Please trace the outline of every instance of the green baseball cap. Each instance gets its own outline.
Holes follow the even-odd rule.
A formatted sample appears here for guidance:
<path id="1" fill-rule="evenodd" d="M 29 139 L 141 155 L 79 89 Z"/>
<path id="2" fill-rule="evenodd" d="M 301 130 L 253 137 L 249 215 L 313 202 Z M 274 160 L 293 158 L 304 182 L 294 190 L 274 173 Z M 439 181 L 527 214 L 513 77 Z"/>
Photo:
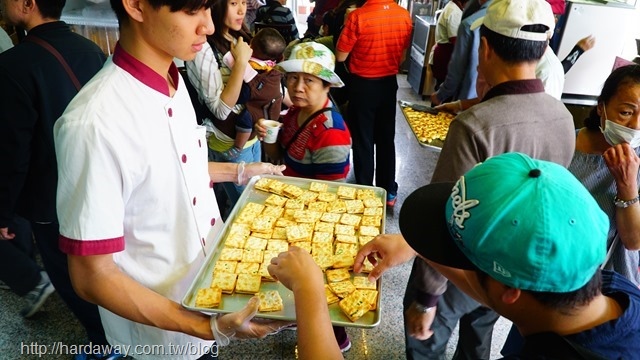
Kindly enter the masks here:
<path id="1" fill-rule="evenodd" d="M 468 270 L 479 269 L 503 284 L 516 288 L 531 291 L 564 293 L 577 290 L 589 281 L 605 258 L 609 220 L 588 191 L 566 168 L 554 163 L 533 159 L 522 153 L 507 153 L 489 159 L 470 170 L 455 183 L 434 183 L 418 189 L 406 199 L 401 209 L 399 223 L 402 234 L 411 247 L 425 258 L 443 265 Z"/>

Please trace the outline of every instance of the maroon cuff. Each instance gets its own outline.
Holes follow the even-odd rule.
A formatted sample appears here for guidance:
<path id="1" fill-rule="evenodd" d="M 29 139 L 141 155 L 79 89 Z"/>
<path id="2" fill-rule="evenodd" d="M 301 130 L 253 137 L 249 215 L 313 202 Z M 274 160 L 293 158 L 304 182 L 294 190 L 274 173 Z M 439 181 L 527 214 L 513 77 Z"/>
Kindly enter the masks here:
<path id="1" fill-rule="evenodd" d="M 436 306 L 440 297 L 440 295 L 434 295 L 418 290 L 417 289 L 415 296 L 415 301 L 419 304 L 423 306 L 428 308 Z"/>

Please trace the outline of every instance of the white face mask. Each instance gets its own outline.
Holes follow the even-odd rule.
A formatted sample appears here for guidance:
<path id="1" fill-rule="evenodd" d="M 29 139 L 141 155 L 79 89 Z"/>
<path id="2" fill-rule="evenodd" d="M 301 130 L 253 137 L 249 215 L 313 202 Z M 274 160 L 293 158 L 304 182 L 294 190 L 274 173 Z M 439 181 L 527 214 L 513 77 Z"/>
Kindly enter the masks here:
<path id="1" fill-rule="evenodd" d="M 636 148 L 640 146 L 640 130 L 632 129 L 622 125 L 616 123 L 607 119 L 606 110 L 604 103 L 603 104 L 604 115 L 605 121 L 605 128 L 599 127 L 604 136 L 607 142 L 612 146 L 622 143 L 628 143 L 632 148 Z"/>

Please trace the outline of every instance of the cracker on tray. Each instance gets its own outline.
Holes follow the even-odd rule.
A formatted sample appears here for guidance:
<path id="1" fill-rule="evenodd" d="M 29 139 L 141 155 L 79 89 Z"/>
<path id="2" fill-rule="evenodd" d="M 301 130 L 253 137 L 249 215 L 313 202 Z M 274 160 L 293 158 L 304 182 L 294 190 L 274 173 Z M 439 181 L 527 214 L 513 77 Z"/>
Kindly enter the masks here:
<path id="1" fill-rule="evenodd" d="M 370 198 L 377 198 L 377 196 L 374 191 L 373 189 L 357 189 L 356 192 L 356 198 L 362 200 Z"/>
<path id="2" fill-rule="evenodd" d="M 243 253 L 241 261 L 244 262 L 249 262 L 262 263 L 263 261 L 263 250 L 245 249 Z"/>
<path id="3" fill-rule="evenodd" d="M 238 274 L 252 274 L 254 275 L 258 273 L 259 268 L 260 264 L 258 263 L 247 263 L 241 262 L 237 264 L 235 273 Z"/>
<path id="4" fill-rule="evenodd" d="M 274 217 L 276 219 L 282 216 L 283 211 L 284 213 L 284 208 L 279 206 L 270 205 L 266 205 L 261 215 Z"/>
<path id="5" fill-rule="evenodd" d="M 287 200 L 288 200 L 286 197 L 280 196 L 276 194 L 270 194 L 265 201 L 265 204 L 274 206 L 283 207 Z"/>
<path id="6" fill-rule="evenodd" d="M 315 224 L 314 229 L 314 231 L 316 231 L 328 233 L 333 234 L 334 230 L 334 223 L 319 221 Z"/>
<path id="7" fill-rule="evenodd" d="M 220 255 L 218 260 L 225 261 L 241 261 L 242 259 L 243 249 L 226 247 L 221 250 Z"/>
<path id="8" fill-rule="evenodd" d="M 278 253 L 287 251 L 289 246 L 288 242 L 284 240 L 269 240 L 267 244 L 267 250 L 270 250 L 278 252 Z"/>
<path id="9" fill-rule="evenodd" d="M 207 288 L 199 289 L 196 295 L 195 304 L 196 307 L 209 308 L 214 308 L 219 306 L 221 302 L 222 294 L 221 289 L 216 287 L 217 288 Z"/>
<path id="10" fill-rule="evenodd" d="M 217 272 L 235 273 L 236 268 L 238 263 L 237 261 L 217 261 L 214 267 L 213 273 L 215 274 Z"/>
<path id="11" fill-rule="evenodd" d="M 234 290 L 236 283 L 237 278 L 237 274 L 225 273 L 220 272 L 214 274 L 212 282 L 210 287 L 215 287 L 220 288 L 223 293 L 232 294 Z"/>
<path id="12" fill-rule="evenodd" d="M 303 189 L 295 185 L 289 184 L 287 184 L 283 189 L 283 195 L 289 198 L 296 199 L 305 191 Z"/>
<path id="13" fill-rule="evenodd" d="M 348 186 L 345 186 L 341 185 L 340 187 L 339 185 L 336 193 L 339 198 L 348 199 L 352 199 L 350 200 L 356 199 L 356 188 Z"/>
<path id="14" fill-rule="evenodd" d="M 347 213 L 343 213 L 341 216 L 339 223 L 345 225 L 350 225 L 357 228 L 360 224 L 361 220 L 361 216 L 353 214 Z"/>
<path id="15" fill-rule="evenodd" d="M 299 210 L 304 209 L 304 203 L 302 200 L 296 199 L 288 199 L 286 203 L 285 204 L 285 209 L 294 209 Z"/>
<path id="16" fill-rule="evenodd" d="M 279 311 L 283 310 L 283 301 L 278 291 L 274 290 L 263 292 L 258 292 L 257 295 L 260 299 L 260 303 L 258 311 L 263 312 Z"/>
<path id="17" fill-rule="evenodd" d="M 368 299 L 364 297 L 364 295 L 358 292 L 353 292 L 339 302 L 339 307 L 343 312 L 352 322 L 356 321 L 370 310 L 370 303 Z"/>
<path id="18" fill-rule="evenodd" d="M 257 250 L 265 250 L 269 241 L 269 240 L 266 239 L 253 236 L 251 236 L 246 240 L 244 248 L 246 249 Z"/>
<path id="19" fill-rule="evenodd" d="M 354 286 L 358 289 L 363 289 L 376 290 L 377 286 L 376 282 L 373 282 L 369 281 L 368 277 L 364 276 L 354 276 L 353 281 Z"/>
<path id="20" fill-rule="evenodd" d="M 357 253 L 358 249 L 358 245 L 354 243 L 336 243 L 335 246 L 335 250 L 334 254 L 337 255 L 341 255 L 345 254 L 348 255 L 355 257 Z"/>
<path id="21" fill-rule="evenodd" d="M 330 203 L 336 201 L 338 198 L 337 194 L 333 193 L 325 192 L 319 192 L 318 194 L 317 201 L 320 201 Z"/>
<path id="22" fill-rule="evenodd" d="M 344 268 L 351 269 L 353 266 L 355 262 L 355 256 L 350 254 L 343 253 L 343 254 L 334 255 L 334 261 L 332 267 L 337 269 L 338 268 Z"/>
<path id="23" fill-rule="evenodd" d="M 380 234 L 380 231 L 378 227 L 372 226 L 360 226 L 359 231 L 360 235 L 370 236 L 374 236 L 374 237 Z"/>
<path id="24" fill-rule="evenodd" d="M 321 183 L 312 181 L 310 184 L 309 189 L 311 191 L 317 192 L 319 193 L 326 192 L 328 188 L 328 184 L 324 183 Z"/>
<path id="25" fill-rule="evenodd" d="M 336 303 L 341 299 L 338 297 L 332 292 L 327 284 L 324 285 L 325 289 L 325 295 L 327 299 L 327 304 L 329 305 L 335 303 Z"/>
<path id="26" fill-rule="evenodd" d="M 268 178 L 260 178 L 254 185 L 255 188 L 266 192 L 270 192 L 270 190 L 269 186 L 272 180 Z"/>
<path id="27" fill-rule="evenodd" d="M 379 294 L 378 290 L 363 289 L 359 289 L 355 291 L 357 291 L 361 293 L 364 298 L 370 302 L 370 310 L 376 310 L 377 308 L 377 302 L 378 294 Z"/>
<path id="28" fill-rule="evenodd" d="M 256 274 L 239 274 L 237 280 L 235 292 L 237 293 L 254 294 L 260 291 L 261 277 L 256 270 Z"/>
<path id="29" fill-rule="evenodd" d="M 299 247 L 309 253 L 311 253 L 311 249 L 312 243 L 308 241 L 300 241 L 291 244 L 292 246 L 296 246 Z"/>
<path id="30" fill-rule="evenodd" d="M 330 288 L 338 297 L 343 298 L 350 294 L 356 290 L 355 286 L 348 280 L 344 280 L 346 281 L 342 281 L 334 283 L 330 283 L 328 284 Z"/>
<path id="31" fill-rule="evenodd" d="M 307 209 L 310 210 L 317 211 L 321 213 L 323 213 L 325 212 L 328 205 L 328 203 L 327 202 L 319 201 L 315 201 L 317 202 L 313 202 L 309 203 Z"/>
<path id="32" fill-rule="evenodd" d="M 382 200 L 381 202 L 380 198 L 374 197 L 372 198 L 368 198 L 361 200 L 363 201 L 363 205 L 367 208 L 373 208 L 382 207 L 383 205 Z"/>
<path id="33" fill-rule="evenodd" d="M 345 204 L 347 212 L 347 213 L 352 214 L 359 214 L 363 213 L 364 209 L 363 201 L 358 199 L 356 200 L 345 200 Z"/>
<path id="34" fill-rule="evenodd" d="M 272 231 L 273 227 L 275 226 L 276 218 L 271 216 L 266 216 L 262 215 L 257 217 L 256 217 L 251 224 L 251 230 L 254 231 L 261 232 L 265 232 Z"/>
<path id="35" fill-rule="evenodd" d="M 336 223 L 340 221 L 341 215 L 340 213 L 336 213 L 327 212 L 323 213 L 320 219 L 321 221 L 331 223 Z"/>
<path id="36" fill-rule="evenodd" d="M 312 243 L 327 243 L 332 244 L 333 240 L 333 235 L 332 233 L 322 232 L 317 231 L 313 233 Z"/>
<path id="37" fill-rule="evenodd" d="M 355 235 L 355 229 L 353 225 L 336 224 L 335 227 L 334 232 L 337 236 L 339 234 L 350 235 Z M 364 234 L 362 235 L 366 235 L 368 234 Z"/>
<path id="38" fill-rule="evenodd" d="M 307 205 L 312 202 L 313 202 L 317 199 L 318 195 L 318 193 L 312 191 L 306 190 L 298 197 L 298 199 L 303 201 L 305 205 Z"/>
<path id="39" fill-rule="evenodd" d="M 379 227 L 381 226 L 382 216 L 378 215 L 374 216 L 363 216 L 361 220 L 361 225 L 364 226 L 370 226 Z"/>
<path id="40" fill-rule="evenodd" d="M 287 227 L 287 240 L 290 242 L 303 241 L 307 241 L 311 240 L 312 235 L 309 231 L 307 227 L 301 224 L 297 224 L 299 225 L 295 225 Z"/>
<path id="41" fill-rule="evenodd" d="M 269 192 L 279 195 L 284 195 L 283 191 L 286 184 L 278 180 L 274 179 L 272 179 L 272 180 L 269 184 Z"/>
<path id="42" fill-rule="evenodd" d="M 350 279 L 350 273 L 348 269 L 343 268 L 341 269 L 330 269 L 326 270 L 325 274 L 327 279 L 327 282 L 330 283 L 338 282 L 348 280 Z"/>
<path id="43" fill-rule="evenodd" d="M 270 274 L 268 271 L 268 267 L 270 264 L 270 258 L 269 260 L 264 262 L 260 265 L 259 272 L 258 272 L 264 281 L 275 281 L 275 280 Z"/>
<path id="44" fill-rule="evenodd" d="M 243 249 L 247 238 L 247 237 L 240 233 L 232 233 L 226 238 L 225 243 L 224 242 L 225 247 Z"/>
<path id="45" fill-rule="evenodd" d="M 286 228 L 282 227 L 275 227 L 271 235 L 271 240 L 286 240 Z M 277 220 L 276 223 L 277 225 Z"/>
<path id="46" fill-rule="evenodd" d="M 335 240 L 336 238 L 336 242 L 342 243 L 357 244 L 357 237 L 354 235 L 350 235 L 338 234 L 340 235 L 336 235 Z"/>
<path id="47" fill-rule="evenodd" d="M 366 206 L 363 212 L 363 215 L 368 216 L 382 216 L 383 212 L 383 208 L 381 207 L 376 207 L 368 208 Z"/>
<path id="48" fill-rule="evenodd" d="M 327 213 L 345 213 L 346 211 L 346 205 L 344 200 L 336 200 L 334 201 L 329 203 L 326 210 Z"/>

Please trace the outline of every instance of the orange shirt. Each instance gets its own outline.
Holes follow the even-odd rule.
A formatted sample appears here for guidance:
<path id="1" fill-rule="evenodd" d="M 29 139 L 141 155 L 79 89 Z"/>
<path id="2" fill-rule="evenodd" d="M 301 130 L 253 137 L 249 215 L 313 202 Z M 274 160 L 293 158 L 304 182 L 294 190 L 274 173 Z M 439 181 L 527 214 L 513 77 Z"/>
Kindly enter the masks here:
<path id="1" fill-rule="evenodd" d="M 355 10 L 347 16 L 344 27 L 337 44 L 336 49 L 341 52 L 349 53 L 349 69 L 353 74 L 367 78 L 375 78 L 398 74 L 402 53 L 410 46 L 412 25 L 409 12 L 391 0 L 368 0 L 362 7 Z"/>

